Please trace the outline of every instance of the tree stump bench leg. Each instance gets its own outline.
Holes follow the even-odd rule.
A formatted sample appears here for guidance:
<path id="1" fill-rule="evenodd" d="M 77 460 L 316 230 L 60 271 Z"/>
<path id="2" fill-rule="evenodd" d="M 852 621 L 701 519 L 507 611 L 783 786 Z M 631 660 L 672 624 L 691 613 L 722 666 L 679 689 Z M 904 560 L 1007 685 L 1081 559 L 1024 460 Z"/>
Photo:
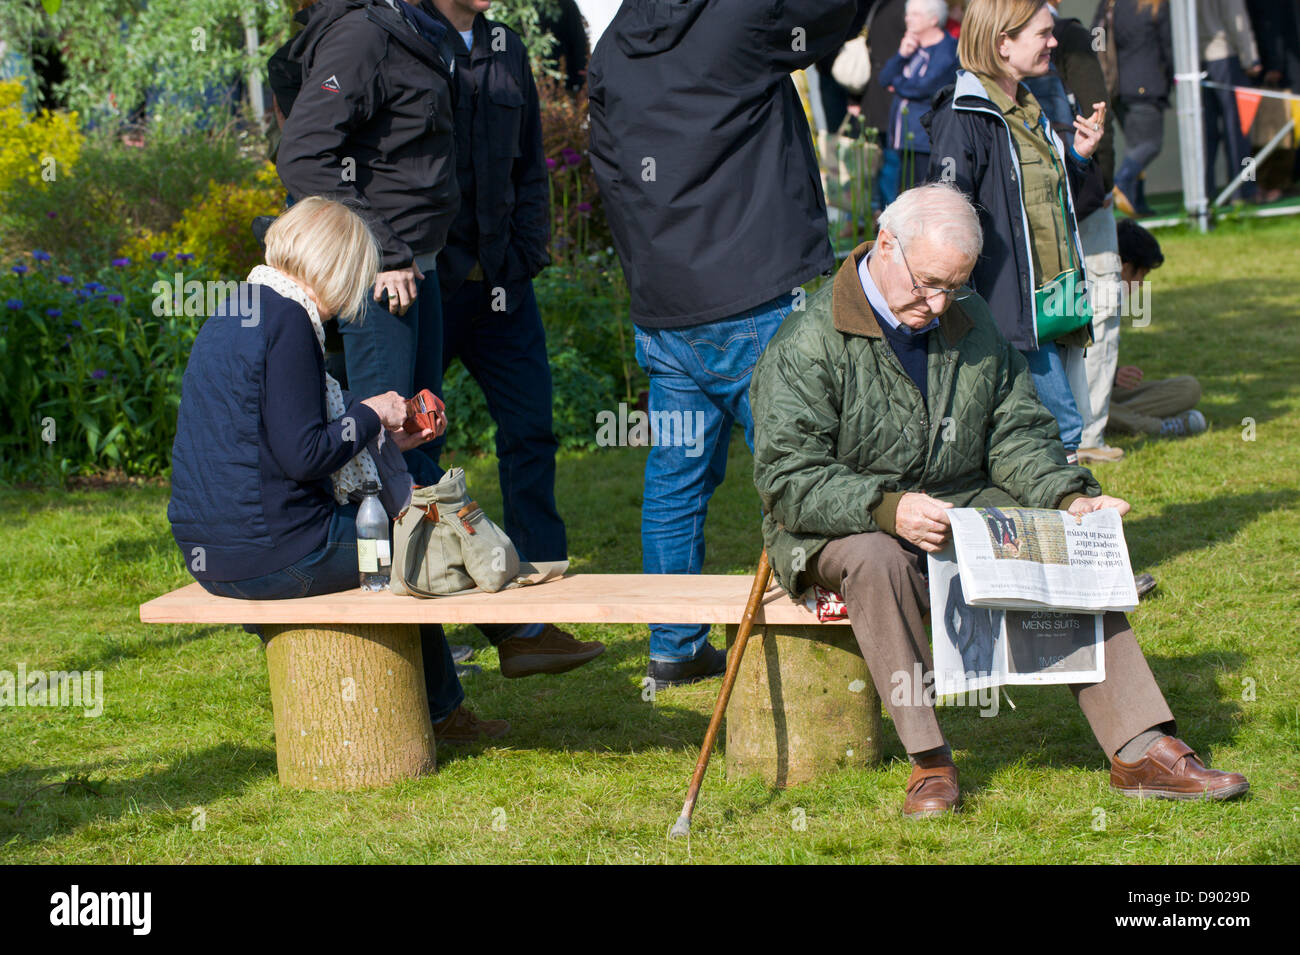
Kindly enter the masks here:
<path id="1" fill-rule="evenodd" d="M 881 703 L 850 626 L 845 625 L 787 626 L 768 625 L 754 628 L 740 667 L 727 714 L 726 759 L 728 779 L 756 774 L 778 788 L 805 782 L 825 772 L 846 766 L 863 767 L 881 759 Z M 728 625 L 728 646 L 734 642 L 737 626 Z"/>
<path id="2" fill-rule="evenodd" d="M 279 778 L 284 787 L 311 790 L 347 790 L 385 786 L 435 769 L 435 745 L 425 684 L 419 630 L 417 625 L 378 625 L 352 624 L 344 626 L 314 625 L 263 625 L 274 717 Z"/>

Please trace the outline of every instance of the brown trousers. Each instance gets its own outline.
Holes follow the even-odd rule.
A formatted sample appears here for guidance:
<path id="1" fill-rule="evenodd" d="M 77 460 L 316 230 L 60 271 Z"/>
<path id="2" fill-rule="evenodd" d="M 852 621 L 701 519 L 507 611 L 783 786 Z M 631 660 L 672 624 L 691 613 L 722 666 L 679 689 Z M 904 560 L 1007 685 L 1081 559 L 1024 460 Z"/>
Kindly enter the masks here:
<path id="1" fill-rule="evenodd" d="M 849 619 L 877 690 L 907 751 L 914 754 L 945 745 L 934 708 L 911 700 L 898 705 L 892 692 L 900 674 L 910 681 L 918 662 L 928 684 L 933 678 L 933 661 L 923 619 L 929 610 L 928 584 L 922 574 L 924 558 L 903 546 L 898 538 L 881 531 L 833 539 L 818 556 L 812 571 L 813 580 L 844 597 Z M 1159 726 L 1167 733 L 1175 733 L 1172 715 L 1138 645 L 1124 613 L 1112 612 L 1103 617 L 1106 677 L 1101 683 L 1069 685 L 1106 756 L 1110 759 L 1127 742 L 1148 729 Z"/>
<path id="2" fill-rule="evenodd" d="M 1194 408 L 1201 398 L 1201 387 L 1194 376 L 1179 376 L 1169 379 L 1145 381 L 1133 389 L 1114 389 L 1111 393 L 1108 426 L 1112 430 L 1136 434 L 1159 434 L 1165 418 L 1176 416 Z"/>

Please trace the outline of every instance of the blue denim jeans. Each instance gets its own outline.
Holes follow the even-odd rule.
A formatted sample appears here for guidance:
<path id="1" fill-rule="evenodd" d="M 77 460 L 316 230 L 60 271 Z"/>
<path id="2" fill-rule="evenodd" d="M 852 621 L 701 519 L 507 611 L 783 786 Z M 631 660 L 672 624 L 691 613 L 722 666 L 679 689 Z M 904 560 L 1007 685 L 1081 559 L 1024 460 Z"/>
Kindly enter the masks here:
<path id="1" fill-rule="evenodd" d="M 1076 404 L 1062 356 L 1055 342 L 1044 343 L 1035 351 L 1023 351 L 1040 401 L 1056 420 L 1062 443 L 1067 453 L 1078 450 L 1083 428 L 1083 421 Z"/>
<path id="2" fill-rule="evenodd" d="M 214 595 L 239 599 L 266 600 L 306 597 L 352 589 L 358 586 L 358 566 L 356 550 L 356 504 L 336 506 L 325 545 L 281 571 L 233 582 L 200 581 L 201 586 Z M 432 721 L 437 722 L 449 716 L 464 701 L 464 695 L 440 624 L 427 624 L 420 627 L 424 673 Z"/>
<path id="3" fill-rule="evenodd" d="M 417 297 L 402 317 L 388 311 L 386 297 L 378 303 L 368 294 L 364 315 L 339 325 L 344 344 L 348 391 L 358 400 L 393 391 L 409 398 L 425 387 L 441 396 L 442 356 L 442 306 L 437 274 L 431 268 L 417 284 Z M 437 457 L 427 444 L 405 453 L 409 469 L 415 474 L 419 457 L 426 457 L 436 465 Z"/>
<path id="4" fill-rule="evenodd" d="M 704 324 L 670 329 L 636 327 L 636 358 L 650 378 L 650 412 L 681 412 L 683 441 L 653 440 L 645 470 L 642 516 L 643 572 L 650 574 L 701 574 L 705 555 L 704 524 L 710 497 L 725 475 L 732 424 L 741 423 L 748 446 L 753 449 L 753 421 L 748 395 L 752 370 L 764 348 L 793 308 L 793 297 L 790 293 L 736 316 Z M 650 658 L 659 662 L 687 661 L 699 655 L 708 639 L 708 625 L 651 625 Z"/>

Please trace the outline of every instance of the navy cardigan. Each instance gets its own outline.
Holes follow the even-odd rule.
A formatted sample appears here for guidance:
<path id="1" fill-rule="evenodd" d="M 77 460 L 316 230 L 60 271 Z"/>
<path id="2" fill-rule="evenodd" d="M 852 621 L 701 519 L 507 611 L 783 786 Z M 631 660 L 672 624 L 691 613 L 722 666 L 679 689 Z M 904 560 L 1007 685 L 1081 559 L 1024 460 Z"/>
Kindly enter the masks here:
<path id="1" fill-rule="evenodd" d="M 355 400 L 335 422 L 327 419 L 323 357 L 308 315 L 301 306 L 266 287 L 241 283 L 237 291 L 206 320 L 196 339 L 184 376 L 173 456 L 172 494 L 167 514 L 187 567 L 198 580 L 233 581 L 248 579 L 282 570 L 324 545 L 335 505 L 329 476 L 378 436 L 382 424 L 374 411 Z"/>

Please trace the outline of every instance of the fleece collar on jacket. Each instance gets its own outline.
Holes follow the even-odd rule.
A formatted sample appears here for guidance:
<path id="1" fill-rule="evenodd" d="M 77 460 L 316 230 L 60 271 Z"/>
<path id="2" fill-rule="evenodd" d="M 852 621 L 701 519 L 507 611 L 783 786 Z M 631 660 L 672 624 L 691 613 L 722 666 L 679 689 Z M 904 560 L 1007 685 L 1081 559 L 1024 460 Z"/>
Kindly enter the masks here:
<path id="1" fill-rule="evenodd" d="M 883 337 L 880 327 L 870 306 L 858 275 L 858 266 L 863 257 L 871 250 L 873 243 L 867 242 L 858 246 L 841 266 L 835 277 L 832 292 L 832 315 L 834 327 L 841 333 L 873 338 Z M 938 321 L 948 346 L 953 347 L 969 331 L 973 324 L 958 302 L 953 302 Z"/>

